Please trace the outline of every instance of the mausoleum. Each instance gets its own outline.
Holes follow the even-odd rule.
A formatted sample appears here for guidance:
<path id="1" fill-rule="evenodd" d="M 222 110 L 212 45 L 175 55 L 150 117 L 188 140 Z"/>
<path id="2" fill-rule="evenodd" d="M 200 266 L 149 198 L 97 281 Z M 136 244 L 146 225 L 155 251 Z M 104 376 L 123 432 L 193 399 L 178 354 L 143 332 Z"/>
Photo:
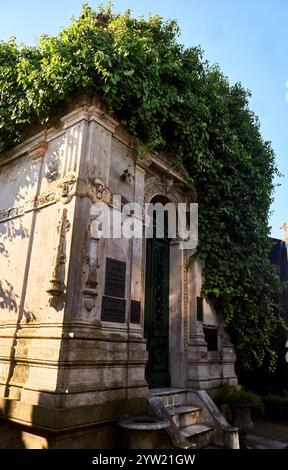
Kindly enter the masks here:
<path id="1" fill-rule="evenodd" d="M 150 152 L 143 146 L 136 159 L 133 138 L 95 101 L 88 101 L 66 112 L 48 129 L 31 129 L 25 141 L 0 156 L 0 409 L 1 446 L 37 448 L 58 447 L 117 447 L 119 431 L 117 423 L 121 417 L 147 412 L 147 396 L 157 396 L 179 416 L 187 414 L 189 405 L 194 417 L 184 428 L 196 426 L 200 434 L 210 432 L 210 441 L 220 441 L 227 430 L 208 393 L 226 382 L 237 384 L 234 368 L 235 357 L 232 345 L 219 318 L 201 293 L 202 280 L 201 262 L 189 260 L 195 250 L 181 248 L 178 238 L 101 238 L 92 229 L 96 216 L 91 208 L 99 202 L 121 213 L 123 205 L 131 203 L 197 203 L 197 194 L 165 156 Z M 121 204 L 115 207 L 113 196 L 121 196 Z M 132 216 L 141 221 L 141 211 Z M 203 420 L 194 419 L 201 411 Z"/>

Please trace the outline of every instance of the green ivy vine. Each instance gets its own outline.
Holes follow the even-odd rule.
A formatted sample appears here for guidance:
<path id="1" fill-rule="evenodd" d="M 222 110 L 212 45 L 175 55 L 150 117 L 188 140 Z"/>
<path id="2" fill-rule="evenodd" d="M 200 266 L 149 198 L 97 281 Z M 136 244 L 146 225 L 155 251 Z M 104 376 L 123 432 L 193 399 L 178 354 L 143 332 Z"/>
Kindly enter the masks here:
<path id="1" fill-rule="evenodd" d="M 198 194 L 200 238 L 198 255 L 204 262 L 205 283 L 202 293 L 213 302 L 218 312 L 223 318 L 234 342 L 238 358 L 243 366 L 259 367 L 268 353 L 272 363 L 275 355 L 271 347 L 271 338 L 277 324 L 274 298 L 279 286 L 277 271 L 271 264 L 268 257 L 271 247 L 269 239 L 268 217 L 273 191 L 273 177 L 277 172 L 273 150 L 269 142 L 263 141 L 258 120 L 248 106 L 249 94 L 239 83 L 231 85 L 218 67 L 205 62 L 200 47 L 185 48 L 178 43 L 179 30 L 175 21 L 164 22 L 158 15 L 135 19 L 128 10 L 125 14 L 115 14 L 111 6 L 94 11 L 85 3 L 78 19 L 73 18 L 71 25 L 54 37 L 42 35 L 36 48 L 17 43 L 15 39 L 0 43 L 0 152 L 7 150 L 23 138 L 28 127 L 35 123 L 49 125 L 49 120 L 62 103 L 67 103 L 72 95 L 79 92 L 100 96 L 108 112 L 113 112 L 128 132 L 145 143 L 151 149 L 164 152 L 195 186 Z"/>

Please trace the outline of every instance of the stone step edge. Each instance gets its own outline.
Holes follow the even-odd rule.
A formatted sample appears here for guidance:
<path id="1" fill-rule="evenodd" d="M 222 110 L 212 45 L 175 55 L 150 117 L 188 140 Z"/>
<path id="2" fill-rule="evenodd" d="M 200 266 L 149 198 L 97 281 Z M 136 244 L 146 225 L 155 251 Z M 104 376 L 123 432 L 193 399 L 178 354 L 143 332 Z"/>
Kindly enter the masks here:
<path id="1" fill-rule="evenodd" d="M 178 405 L 180 406 L 168 407 L 167 408 L 167 409 L 170 415 L 173 416 L 180 415 L 188 413 L 193 413 L 200 412 L 202 411 L 200 407 L 196 407 L 187 405 Z"/>
<path id="2" fill-rule="evenodd" d="M 149 396 L 160 396 L 158 397 L 167 396 L 172 396 L 180 394 L 186 393 L 190 390 L 186 389 L 175 389 L 160 391 L 153 391 L 153 389 L 150 389 L 148 392 Z"/>
<path id="3" fill-rule="evenodd" d="M 184 427 L 180 429 L 180 431 L 182 435 L 185 439 L 192 437 L 195 437 L 200 435 L 205 434 L 213 430 L 215 428 L 202 425 L 189 425 L 191 426 Z"/>

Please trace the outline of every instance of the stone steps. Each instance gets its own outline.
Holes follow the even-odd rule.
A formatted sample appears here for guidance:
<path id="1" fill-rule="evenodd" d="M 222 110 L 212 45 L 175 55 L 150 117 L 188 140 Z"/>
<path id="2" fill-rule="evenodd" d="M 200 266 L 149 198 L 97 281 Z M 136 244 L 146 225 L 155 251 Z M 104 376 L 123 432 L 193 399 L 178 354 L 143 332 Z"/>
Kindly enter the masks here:
<path id="1" fill-rule="evenodd" d="M 201 408 L 196 408 L 198 407 L 179 405 L 181 406 L 171 407 L 167 408 L 169 413 L 176 425 L 180 428 L 186 427 L 192 425 L 199 424 L 201 419 Z"/>
<path id="2" fill-rule="evenodd" d="M 152 396 L 158 396 L 161 400 L 165 407 L 170 408 L 183 405 L 186 405 L 186 399 L 187 391 L 186 389 L 168 388 L 160 388 L 158 389 L 152 389 L 149 391 L 149 395 Z"/>
<path id="3" fill-rule="evenodd" d="M 209 426 L 196 424 L 196 425 L 187 426 L 187 427 L 180 428 L 180 431 L 183 436 L 183 438 L 187 440 L 187 439 L 191 442 L 195 443 L 198 448 L 203 447 L 205 447 L 209 445 L 211 440 L 211 434 L 214 428 Z"/>
<path id="4" fill-rule="evenodd" d="M 162 403 L 166 408 L 166 412 L 170 417 L 177 428 L 176 430 L 178 433 L 182 442 L 187 442 L 187 444 L 196 448 L 201 448 L 209 446 L 212 440 L 212 435 L 214 428 L 206 425 L 203 421 L 202 412 L 201 408 L 193 406 L 187 402 L 187 390 L 181 389 L 166 388 L 164 389 L 154 389 L 149 392 L 150 396 L 156 396 L 160 398 Z"/>

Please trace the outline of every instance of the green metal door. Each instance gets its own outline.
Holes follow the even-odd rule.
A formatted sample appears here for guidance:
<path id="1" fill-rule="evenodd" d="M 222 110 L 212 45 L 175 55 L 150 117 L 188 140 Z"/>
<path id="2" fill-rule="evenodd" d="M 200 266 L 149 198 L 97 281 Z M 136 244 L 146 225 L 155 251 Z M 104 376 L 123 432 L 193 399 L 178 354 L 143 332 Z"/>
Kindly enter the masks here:
<path id="1" fill-rule="evenodd" d="M 146 380 L 151 388 L 170 386 L 169 365 L 169 240 L 152 238 L 147 240 L 146 271 L 145 314 L 145 326 L 144 331 L 147 343 L 149 357 L 146 372 Z"/>

